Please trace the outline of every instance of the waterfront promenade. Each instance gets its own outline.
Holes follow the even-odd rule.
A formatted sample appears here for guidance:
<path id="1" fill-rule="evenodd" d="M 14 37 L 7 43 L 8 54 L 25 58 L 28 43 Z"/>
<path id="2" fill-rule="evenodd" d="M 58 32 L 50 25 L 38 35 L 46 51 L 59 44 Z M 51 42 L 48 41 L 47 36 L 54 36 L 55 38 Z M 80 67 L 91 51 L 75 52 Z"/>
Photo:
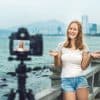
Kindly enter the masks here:
<path id="1" fill-rule="evenodd" d="M 84 75 L 85 75 L 88 81 L 89 85 L 89 92 L 90 92 L 89 96 L 89 100 L 100 100 L 100 59 L 95 59 L 97 60 L 92 60 L 92 61 L 89 67 L 85 72 L 84 70 Z M 62 100 L 62 94 L 60 86 L 60 69 L 56 68 L 53 67 L 53 65 L 51 65 L 52 67 L 53 75 L 51 76 L 52 84 L 52 88 L 44 90 L 39 93 L 35 95 L 36 99 L 37 100 Z"/>

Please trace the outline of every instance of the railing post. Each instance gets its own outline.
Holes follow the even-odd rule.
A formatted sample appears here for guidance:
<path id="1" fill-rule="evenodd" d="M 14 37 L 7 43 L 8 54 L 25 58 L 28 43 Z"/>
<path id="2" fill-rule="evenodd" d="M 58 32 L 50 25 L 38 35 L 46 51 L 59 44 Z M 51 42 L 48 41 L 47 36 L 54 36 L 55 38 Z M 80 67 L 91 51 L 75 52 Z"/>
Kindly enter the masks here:
<path id="1" fill-rule="evenodd" d="M 59 87 L 60 85 L 60 78 L 61 68 L 58 68 L 53 66 L 52 69 L 53 75 L 51 77 L 51 81 L 52 87 Z"/>

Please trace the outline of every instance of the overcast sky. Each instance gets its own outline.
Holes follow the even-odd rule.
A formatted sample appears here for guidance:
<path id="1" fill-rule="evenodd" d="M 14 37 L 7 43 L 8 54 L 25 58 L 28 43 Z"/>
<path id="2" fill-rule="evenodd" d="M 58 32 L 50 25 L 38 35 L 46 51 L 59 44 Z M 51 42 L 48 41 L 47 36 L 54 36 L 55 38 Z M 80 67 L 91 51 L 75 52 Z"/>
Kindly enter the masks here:
<path id="1" fill-rule="evenodd" d="M 76 20 L 81 20 L 81 16 L 84 15 L 88 15 L 89 19 L 89 22 L 91 22 L 99 24 L 100 22 L 100 0 L 0 0 L 0 28 L 5 28 L 18 25 L 30 24 L 34 22 L 41 21 L 42 19 L 42 21 L 55 19 L 64 22 L 66 25 L 69 21 L 73 20 L 78 19 Z"/>

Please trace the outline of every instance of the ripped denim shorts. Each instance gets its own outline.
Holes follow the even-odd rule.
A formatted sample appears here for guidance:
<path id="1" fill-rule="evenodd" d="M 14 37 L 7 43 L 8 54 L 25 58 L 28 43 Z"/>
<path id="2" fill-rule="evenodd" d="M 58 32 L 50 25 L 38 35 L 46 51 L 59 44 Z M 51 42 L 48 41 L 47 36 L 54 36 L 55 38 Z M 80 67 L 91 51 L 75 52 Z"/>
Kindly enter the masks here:
<path id="1" fill-rule="evenodd" d="M 75 92 L 77 89 L 82 88 L 88 88 L 89 86 L 86 78 L 84 77 L 86 76 L 79 76 L 77 77 L 65 78 L 61 78 L 61 87 L 64 92 Z"/>

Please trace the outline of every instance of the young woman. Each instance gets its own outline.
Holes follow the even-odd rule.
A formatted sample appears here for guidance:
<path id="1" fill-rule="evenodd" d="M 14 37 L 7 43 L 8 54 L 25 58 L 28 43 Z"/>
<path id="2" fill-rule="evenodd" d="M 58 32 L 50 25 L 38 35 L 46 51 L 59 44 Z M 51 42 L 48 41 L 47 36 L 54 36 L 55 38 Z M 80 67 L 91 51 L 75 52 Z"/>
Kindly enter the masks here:
<path id="1" fill-rule="evenodd" d="M 85 68 L 82 68 L 81 64 L 82 58 L 82 54 L 84 51 L 88 51 L 87 47 L 83 42 L 83 36 L 81 23 L 77 21 L 72 21 L 69 25 L 67 31 L 67 38 L 65 42 L 59 44 L 59 49 L 58 51 L 54 51 L 50 52 L 50 55 L 54 57 L 55 64 L 56 66 L 60 66 L 62 67 L 61 78 L 61 87 L 64 92 L 64 95 L 63 100 L 88 100 L 88 96 L 89 92 L 88 87 L 88 83 L 85 77 L 82 73 Z M 96 58 L 100 57 L 100 53 L 99 55 L 96 53 L 91 53 L 90 55 L 95 58 Z"/>
<path id="2" fill-rule="evenodd" d="M 15 50 L 20 52 L 27 51 L 28 51 L 28 48 L 25 47 L 25 44 L 23 40 L 19 40 L 18 45 L 18 46 Z"/>
<path id="3" fill-rule="evenodd" d="M 16 51 L 20 51 L 21 52 L 25 51 L 24 48 L 25 50 L 24 45 L 24 41 L 20 40 L 17 48 Z"/>

